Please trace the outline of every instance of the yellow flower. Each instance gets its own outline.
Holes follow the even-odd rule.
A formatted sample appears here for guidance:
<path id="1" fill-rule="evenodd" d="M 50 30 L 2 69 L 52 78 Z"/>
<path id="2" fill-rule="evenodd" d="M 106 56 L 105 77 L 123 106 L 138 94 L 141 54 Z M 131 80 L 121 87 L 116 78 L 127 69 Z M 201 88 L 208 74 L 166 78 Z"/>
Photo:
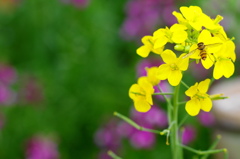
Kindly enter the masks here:
<path id="1" fill-rule="evenodd" d="M 158 85 L 160 82 L 160 80 L 156 77 L 158 69 L 158 67 L 154 66 L 155 67 L 147 68 L 146 67 L 147 73 L 147 78 L 150 83 L 154 86 Z"/>
<path id="2" fill-rule="evenodd" d="M 233 75 L 235 68 L 233 63 L 233 59 L 235 59 L 235 56 L 232 55 L 235 49 L 235 47 L 234 43 L 230 40 L 228 40 L 228 41 L 224 43 L 223 47 L 221 48 L 222 50 L 216 54 L 216 61 L 213 72 L 213 77 L 216 79 L 218 79 L 222 77 L 223 76 L 227 78 L 231 77 Z"/>
<path id="3" fill-rule="evenodd" d="M 190 61 L 186 58 L 182 58 L 185 54 L 180 55 L 180 56 L 181 57 L 177 58 L 174 52 L 170 50 L 166 49 L 161 55 L 162 58 L 165 63 L 165 64 L 160 65 L 157 72 L 157 78 L 161 80 L 169 79 L 168 80 L 168 82 L 173 86 L 175 86 L 179 84 L 182 78 L 182 71 L 186 71 L 188 67 L 188 61 Z"/>
<path id="4" fill-rule="evenodd" d="M 221 45 L 222 41 L 217 37 L 212 37 L 210 32 L 206 29 L 202 31 L 199 36 L 198 39 L 197 43 L 193 44 L 191 47 L 189 52 L 195 51 L 190 57 L 190 58 L 197 59 L 201 59 L 200 52 L 201 54 L 201 50 L 198 49 L 198 43 L 202 43 L 206 46 L 204 50 L 206 51 L 207 55 L 205 60 L 201 60 L 202 64 L 205 67 L 203 68 L 209 69 L 214 64 L 215 60 L 215 56 L 214 56 L 217 51 L 221 48 Z"/>
<path id="5" fill-rule="evenodd" d="M 223 26 L 219 31 L 219 32 L 214 34 L 215 36 L 220 38 L 222 40 L 223 44 L 222 43 L 221 48 L 215 55 L 216 61 L 213 72 L 213 77 L 216 79 L 218 79 L 222 77 L 223 76 L 227 78 L 228 78 L 233 75 L 235 68 L 233 62 L 235 62 L 236 58 L 235 49 L 235 45 L 232 40 L 229 39 L 226 34 L 223 28 Z"/>
<path id="6" fill-rule="evenodd" d="M 152 36 L 145 36 L 142 38 L 142 42 L 144 45 L 138 48 L 136 52 L 137 52 L 137 54 L 144 58 L 146 58 L 149 54 L 152 50 L 152 52 L 157 54 L 161 54 L 164 48 L 164 46 L 162 47 L 160 47 L 156 49 L 153 48 L 154 44 L 154 40 Z"/>
<path id="7" fill-rule="evenodd" d="M 153 106 L 152 95 L 154 92 L 153 86 L 151 84 L 148 80 L 147 77 L 140 77 L 137 84 L 134 84 L 130 87 L 129 92 L 129 96 L 134 102 L 134 106 L 137 111 L 142 112 L 146 112 L 150 110 L 151 106 L 152 104 Z"/>
<path id="8" fill-rule="evenodd" d="M 202 110 L 206 112 L 208 112 L 211 110 L 212 106 L 212 101 L 207 93 L 209 87 L 210 81 L 210 79 L 207 79 L 199 83 L 194 83 L 196 84 L 192 86 L 184 93 L 191 98 L 186 104 L 185 108 L 188 114 L 192 116 L 197 116 L 201 109 Z"/>
<path id="9" fill-rule="evenodd" d="M 182 15 L 179 13 L 174 11 L 173 14 L 177 19 L 180 24 L 183 24 L 189 27 L 190 26 L 194 29 L 198 31 L 200 31 L 201 30 L 203 26 L 208 29 L 213 30 L 215 30 L 220 27 L 217 25 L 219 21 L 216 21 L 220 19 L 219 18 L 216 20 L 212 20 L 210 17 L 203 13 L 201 8 L 197 6 L 192 6 L 188 7 L 185 6 L 181 7 L 180 6 L 180 10 L 182 14 Z"/>
<path id="10" fill-rule="evenodd" d="M 155 49 L 160 48 L 166 45 L 167 42 L 174 43 L 182 43 L 186 40 L 188 35 L 186 31 L 184 31 L 188 28 L 186 26 L 179 24 L 174 24 L 174 25 L 170 27 L 170 30 L 167 26 L 166 29 L 159 29 L 153 33 L 153 38 L 157 40 L 155 40 L 154 47 Z"/>

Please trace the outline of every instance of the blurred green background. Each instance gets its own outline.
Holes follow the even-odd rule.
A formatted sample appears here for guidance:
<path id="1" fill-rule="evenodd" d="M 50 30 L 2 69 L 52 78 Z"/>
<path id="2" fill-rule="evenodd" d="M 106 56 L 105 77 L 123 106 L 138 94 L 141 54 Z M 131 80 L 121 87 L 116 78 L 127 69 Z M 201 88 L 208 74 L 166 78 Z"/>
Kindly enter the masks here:
<path id="1" fill-rule="evenodd" d="M 72 4 L 54 0 L 45 1 L 43 0 L 21 0 L 7 4 L 7 0 L 0 0 L 0 62 L 9 64 L 16 69 L 19 78 L 17 80 L 21 81 L 24 76 L 30 75 L 37 79 L 41 86 L 43 91 L 43 99 L 36 103 L 28 103 L 24 102 L 14 103 L 13 106 L 3 106 L 0 108 L 5 120 L 4 126 L 1 131 L 0 142 L 0 159 L 19 159 L 24 158 L 25 154 L 26 140 L 35 134 L 47 134 L 56 138 L 61 159 L 97 158 L 100 149 L 94 144 L 94 134 L 100 126 L 111 118 L 114 111 L 118 111 L 124 114 L 128 113 L 132 102 L 129 98 L 127 93 L 130 85 L 136 81 L 135 65 L 141 58 L 136 55 L 135 51 L 139 44 L 133 41 L 127 41 L 120 37 L 120 29 L 126 16 L 124 10 L 127 0 L 119 0 L 115 1 L 105 0 L 92 0 L 86 7 L 78 7 Z M 147 150 L 143 151 L 133 150 L 127 145 L 125 154 L 129 154 L 130 158 L 138 158 L 142 155 L 146 156 L 151 152 Z M 186 1 L 175 1 L 176 8 L 182 5 L 198 5 L 203 6 L 210 1 L 205 0 L 197 1 Z M 239 32 L 233 35 L 236 24 L 230 27 L 231 36 L 238 36 Z M 217 15 L 217 11 L 213 9 L 206 11 Z M 159 155 L 157 148 L 151 157 Z M 13 86 L 15 90 L 19 90 L 19 83 Z M 230 5 L 235 2 L 221 1 Z M 160 138 L 161 141 L 165 142 L 165 138 Z M 236 11 L 234 16 L 239 15 Z M 239 18 L 234 23 L 239 22 Z M 140 155 L 133 155 L 139 153 Z"/>

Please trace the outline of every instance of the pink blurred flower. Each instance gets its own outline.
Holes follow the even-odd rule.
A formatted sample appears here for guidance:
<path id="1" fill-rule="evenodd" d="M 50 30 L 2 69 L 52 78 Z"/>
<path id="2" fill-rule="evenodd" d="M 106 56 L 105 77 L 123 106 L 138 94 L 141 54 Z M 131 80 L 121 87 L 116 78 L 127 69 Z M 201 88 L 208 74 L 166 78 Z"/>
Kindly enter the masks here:
<path id="1" fill-rule="evenodd" d="M 124 121 L 120 121 L 122 122 L 118 123 L 117 128 L 117 132 L 119 136 L 124 137 L 128 137 L 133 133 L 135 128 L 126 122 Z"/>
<path id="2" fill-rule="evenodd" d="M 57 144 L 54 141 L 47 137 L 37 135 L 37 136 L 32 137 L 28 142 L 27 144 L 26 155 L 26 159 L 58 159 L 59 157 L 59 153 L 57 148 Z"/>
<path id="3" fill-rule="evenodd" d="M 12 84 L 15 82 L 16 82 L 17 78 L 17 74 L 15 69 L 9 65 L 5 64 L 0 64 L 0 82 L 2 82 L 2 83 L 7 85 Z"/>
<path id="4" fill-rule="evenodd" d="M 196 131 L 194 127 L 189 125 L 185 126 L 184 127 L 182 133 L 182 142 L 185 146 L 186 145 L 190 143 L 195 140 L 196 136 Z"/>
<path id="5" fill-rule="evenodd" d="M 215 121 L 215 117 L 214 116 L 211 112 L 206 112 L 202 111 L 198 114 L 197 118 L 198 116 L 198 119 L 202 125 L 207 126 L 205 127 L 209 127 L 213 125 L 214 125 Z"/>
<path id="6" fill-rule="evenodd" d="M 148 112 L 144 113 L 138 112 L 134 109 L 132 109 L 131 114 L 131 118 L 137 123 L 141 126 L 143 126 L 147 128 L 157 127 L 160 128 L 165 128 L 168 124 L 168 119 L 165 111 L 156 106 L 152 106 L 150 110 Z"/>
<path id="7" fill-rule="evenodd" d="M 155 30 L 157 26 L 161 24 L 166 25 L 165 23 L 171 24 L 175 22 L 171 19 L 176 19 L 172 16 L 173 17 L 164 17 L 165 16 L 170 12 L 173 10 L 173 6 L 174 4 L 173 0 L 167 0 L 169 1 L 161 0 L 129 0 L 126 4 L 126 8 L 125 10 L 126 14 L 126 18 L 124 22 L 120 31 L 121 34 L 124 39 L 129 40 L 133 40 L 138 39 L 143 36 L 152 34 L 153 30 Z"/>
<path id="8" fill-rule="evenodd" d="M 13 104 L 16 99 L 16 93 L 15 93 L 9 88 L 10 87 L 1 83 L 0 84 L 0 105 L 9 105 Z"/>
<path id="9" fill-rule="evenodd" d="M 151 68 L 149 67 L 157 66 L 157 67 L 161 65 L 163 63 L 161 59 L 159 58 L 147 58 L 149 59 L 144 59 L 140 61 L 137 65 L 137 77 L 145 76 L 147 75 L 146 68 Z"/>
<path id="10" fill-rule="evenodd" d="M 122 136 L 118 135 L 117 129 L 117 125 L 116 121 L 110 121 L 110 122 L 106 124 L 106 125 L 102 127 L 95 133 L 94 140 L 96 144 L 97 145 L 102 148 L 104 148 L 116 150 L 120 146 L 121 142 L 121 137 Z"/>
<path id="11" fill-rule="evenodd" d="M 147 132 L 136 130 L 136 132 L 134 132 L 130 138 L 131 145 L 135 148 L 138 149 L 147 149 L 153 147 L 153 146 L 155 143 L 155 134 L 148 132 Z"/>

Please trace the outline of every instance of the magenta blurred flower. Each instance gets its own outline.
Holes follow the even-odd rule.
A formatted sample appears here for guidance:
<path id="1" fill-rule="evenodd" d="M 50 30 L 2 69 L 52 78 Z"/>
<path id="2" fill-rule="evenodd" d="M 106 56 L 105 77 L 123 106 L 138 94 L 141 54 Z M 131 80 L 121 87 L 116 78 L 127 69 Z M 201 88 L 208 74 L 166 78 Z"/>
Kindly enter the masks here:
<path id="1" fill-rule="evenodd" d="M 123 137 L 127 137 L 131 136 L 134 131 L 135 128 L 126 122 L 125 121 L 121 121 L 117 126 L 117 132 L 119 136 Z"/>
<path id="2" fill-rule="evenodd" d="M 146 76 L 147 74 L 146 68 L 151 68 L 149 67 L 157 66 L 157 67 L 161 65 L 163 63 L 161 59 L 159 58 L 147 58 L 149 59 L 144 59 L 140 61 L 137 65 L 137 77 Z"/>
<path id="3" fill-rule="evenodd" d="M 16 82 L 17 78 L 17 74 L 15 69 L 9 65 L 4 64 L 0 64 L 0 82 L 2 82 L 2 83 L 7 85 L 12 84 L 15 82 Z"/>
<path id="4" fill-rule="evenodd" d="M 202 111 L 198 114 L 197 118 L 198 116 L 198 119 L 202 125 L 206 126 L 207 127 L 214 125 L 215 121 L 214 115 L 210 112 L 206 112 Z"/>
<path id="5" fill-rule="evenodd" d="M 98 154 L 98 159 L 111 159 L 113 158 L 109 156 L 106 150 L 103 151 Z"/>
<path id="6" fill-rule="evenodd" d="M 131 110 L 131 118 L 137 123 L 141 126 L 143 126 L 147 128 L 157 127 L 160 128 L 165 128 L 168 124 L 168 119 L 165 111 L 156 106 L 152 106 L 150 110 L 148 112 L 144 113 L 139 112 L 134 109 Z"/>
<path id="7" fill-rule="evenodd" d="M 59 157 L 59 153 L 57 148 L 57 144 L 52 140 L 49 138 L 42 136 L 34 136 L 29 140 L 27 144 L 26 155 L 26 159 L 58 159 Z"/>
<path id="8" fill-rule="evenodd" d="M 168 81 L 166 80 L 162 81 L 160 81 L 159 86 L 160 87 L 163 92 L 173 92 L 172 88 Z M 153 97 L 160 100 L 165 100 L 163 96 L 164 95 L 154 95 Z M 154 86 L 154 91 L 155 89 L 154 93 L 160 93 L 160 91 L 158 87 L 158 86 Z M 170 95 L 165 95 L 168 97 L 170 97 Z"/>
<path id="9" fill-rule="evenodd" d="M 16 98 L 16 94 L 9 88 L 10 87 L 1 83 L 0 84 L 0 105 L 9 105 L 13 104 Z"/>
<path id="10" fill-rule="evenodd" d="M 186 145 L 190 143 L 195 140 L 196 136 L 196 131 L 194 127 L 189 125 L 185 126 L 184 127 L 182 133 L 182 142 L 185 146 Z"/>
<path id="11" fill-rule="evenodd" d="M 111 121 L 97 131 L 94 137 L 95 142 L 99 147 L 104 148 L 115 150 L 120 146 L 121 142 L 121 137 L 122 136 L 118 135 L 117 129 L 117 125 L 116 121 Z"/>
<path id="12" fill-rule="evenodd" d="M 136 132 L 134 132 L 130 138 L 131 145 L 135 148 L 138 149 L 147 149 L 153 147 L 153 146 L 155 143 L 155 134 L 148 132 L 147 132 L 136 130 Z"/>
<path id="13" fill-rule="evenodd" d="M 173 0 L 167 0 L 169 1 L 161 0 L 129 0 L 126 5 L 126 17 L 125 21 L 124 21 L 121 29 L 120 32 L 123 38 L 127 40 L 133 40 L 138 39 L 143 36 L 151 34 L 154 29 L 161 24 L 163 24 L 163 25 L 176 23 L 176 19 L 172 16 L 167 16 L 167 13 L 172 12 L 174 8 L 173 5 L 174 5 Z M 163 17 L 166 16 L 168 17 Z"/>
<path id="14" fill-rule="evenodd" d="M 205 78 L 209 75 L 209 71 L 205 69 L 202 65 L 203 64 L 199 64 L 193 63 L 189 66 L 192 68 L 188 70 L 191 70 L 192 75 L 198 79 L 200 80 L 207 79 Z"/>

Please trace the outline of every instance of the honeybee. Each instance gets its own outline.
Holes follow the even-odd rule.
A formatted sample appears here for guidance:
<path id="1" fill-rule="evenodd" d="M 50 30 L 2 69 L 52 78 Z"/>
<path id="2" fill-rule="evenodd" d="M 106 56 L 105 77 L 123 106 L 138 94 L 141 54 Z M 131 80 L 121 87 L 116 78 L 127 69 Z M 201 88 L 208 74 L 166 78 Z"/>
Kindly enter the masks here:
<path id="1" fill-rule="evenodd" d="M 208 55 L 209 54 L 209 55 L 213 55 L 213 53 L 208 53 L 207 52 L 207 46 L 218 46 L 222 43 L 218 43 L 206 45 L 205 46 L 203 42 L 199 42 L 197 45 L 197 48 L 193 50 L 184 56 L 182 57 L 185 58 L 186 58 L 192 55 L 198 50 L 199 50 L 199 56 L 200 56 L 202 60 L 206 60 L 206 59 Z"/>

